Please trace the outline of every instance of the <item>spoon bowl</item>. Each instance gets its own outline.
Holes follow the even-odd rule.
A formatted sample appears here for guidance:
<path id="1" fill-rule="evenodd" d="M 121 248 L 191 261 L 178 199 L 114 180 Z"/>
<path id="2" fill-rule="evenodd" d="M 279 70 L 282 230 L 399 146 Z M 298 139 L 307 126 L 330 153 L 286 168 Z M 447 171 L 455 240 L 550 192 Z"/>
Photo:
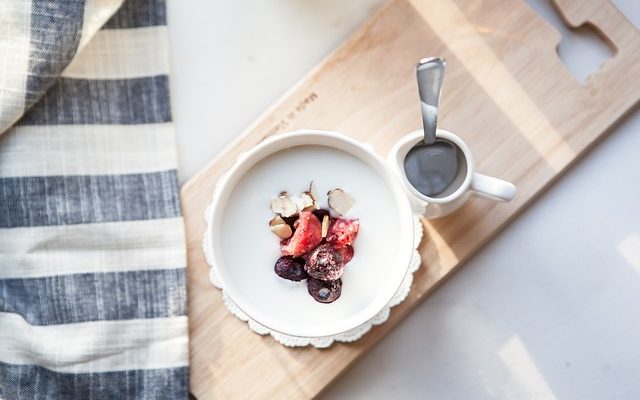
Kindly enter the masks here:
<path id="1" fill-rule="evenodd" d="M 458 166 L 458 158 L 457 151 L 452 144 L 441 141 L 436 141 L 435 143 L 428 145 L 423 142 L 416 145 L 408 152 L 404 162 L 404 167 L 409 183 L 413 186 L 421 193 L 427 196 L 435 196 L 443 192 L 449 187 L 456 177 Z"/>

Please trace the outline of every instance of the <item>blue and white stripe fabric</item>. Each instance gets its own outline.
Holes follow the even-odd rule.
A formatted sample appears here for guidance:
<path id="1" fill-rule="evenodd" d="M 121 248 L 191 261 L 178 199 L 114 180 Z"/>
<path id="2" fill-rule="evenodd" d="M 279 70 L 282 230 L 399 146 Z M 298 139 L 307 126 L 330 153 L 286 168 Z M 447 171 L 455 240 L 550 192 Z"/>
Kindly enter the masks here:
<path id="1" fill-rule="evenodd" d="M 188 398 L 188 339 L 186 303 L 186 247 L 178 193 L 175 140 L 169 98 L 169 60 L 164 0 L 1 0 L 0 5 L 0 399 L 165 399 Z"/>

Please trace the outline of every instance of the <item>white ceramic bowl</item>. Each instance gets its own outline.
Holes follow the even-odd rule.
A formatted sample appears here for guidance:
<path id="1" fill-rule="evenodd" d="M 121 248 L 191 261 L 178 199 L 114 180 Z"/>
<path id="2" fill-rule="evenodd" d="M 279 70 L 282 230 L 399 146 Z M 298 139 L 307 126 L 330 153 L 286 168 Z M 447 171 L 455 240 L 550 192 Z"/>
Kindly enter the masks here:
<path id="1" fill-rule="evenodd" d="M 372 148 L 339 133 L 304 130 L 274 136 L 267 139 L 240 157 L 233 167 L 221 178 L 215 190 L 210 217 L 208 250 L 223 288 L 236 305 L 252 319 L 272 330 L 291 336 L 316 337 L 335 335 L 348 331 L 370 320 L 391 300 L 406 275 L 414 247 L 413 216 L 408 198 L 399 180 Z M 336 187 L 346 189 L 357 201 L 348 216 L 360 218 L 360 232 L 354 245 L 355 257 L 345 268 L 341 298 L 330 304 L 317 303 L 308 293 L 306 282 L 290 282 L 278 277 L 272 268 L 279 255 L 279 240 L 269 231 L 268 222 L 274 215 L 270 209 L 271 198 L 285 190 L 295 194 L 305 191 L 312 179 L 321 195 Z M 320 202 L 326 202 L 326 196 L 321 196 Z"/>

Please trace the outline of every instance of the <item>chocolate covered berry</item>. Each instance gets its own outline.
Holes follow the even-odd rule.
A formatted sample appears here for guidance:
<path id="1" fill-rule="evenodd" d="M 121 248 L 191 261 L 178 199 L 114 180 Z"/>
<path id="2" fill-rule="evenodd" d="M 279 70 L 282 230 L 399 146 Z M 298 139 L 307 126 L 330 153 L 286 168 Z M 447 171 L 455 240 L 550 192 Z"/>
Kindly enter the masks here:
<path id="1" fill-rule="evenodd" d="M 340 279 L 330 281 L 326 281 L 313 278 L 314 277 L 309 277 L 308 282 L 308 292 L 316 301 L 324 303 L 330 303 L 336 300 L 340 297 L 342 288 L 342 280 Z"/>
<path id="2" fill-rule="evenodd" d="M 338 279 L 342 276 L 344 269 L 344 259 L 340 251 L 337 250 L 332 246 L 328 244 L 324 244 L 317 247 L 309 256 L 305 264 L 305 269 L 309 275 L 317 279 L 325 280 L 329 281 Z"/>
<path id="3" fill-rule="evenodd" d="M 294 258 L 290 256 L 281 256 L 276 262 L 274 268 L 276 274 L 282 278 L 293 281 L 299 281 L 307 279 L 308 275 L 304 268 L 304 260 L 298 258 Z"/>

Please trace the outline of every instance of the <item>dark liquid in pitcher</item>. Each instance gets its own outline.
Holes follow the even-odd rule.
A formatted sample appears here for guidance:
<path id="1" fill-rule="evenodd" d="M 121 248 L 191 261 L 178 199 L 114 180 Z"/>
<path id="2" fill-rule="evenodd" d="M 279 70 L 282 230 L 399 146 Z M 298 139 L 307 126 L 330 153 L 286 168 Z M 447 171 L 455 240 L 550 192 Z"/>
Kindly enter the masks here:
<path id="1" fill-rule="evenodd" d="M 455 176 L 460 176 L 464 177 L 466 174 L 466 165 L 464 161 L 464 156 L 458 147 L 448 142 L 440 143 L 436 142 L 436 145 L 427 146 L 419 144 L 413 147 L 407 154 L 404 161 L 404 168 L 408 181 L 421 193 L 429 197 L 444 197 L 454 192 L 456 188 L 460 186 L 461 182 L 457 178 L 451 179 Z M 446 158 L 450 153 L 444 150 L 442 146 L 453 146 L 457 159 L 457 163 L 452 163 Z"/>

